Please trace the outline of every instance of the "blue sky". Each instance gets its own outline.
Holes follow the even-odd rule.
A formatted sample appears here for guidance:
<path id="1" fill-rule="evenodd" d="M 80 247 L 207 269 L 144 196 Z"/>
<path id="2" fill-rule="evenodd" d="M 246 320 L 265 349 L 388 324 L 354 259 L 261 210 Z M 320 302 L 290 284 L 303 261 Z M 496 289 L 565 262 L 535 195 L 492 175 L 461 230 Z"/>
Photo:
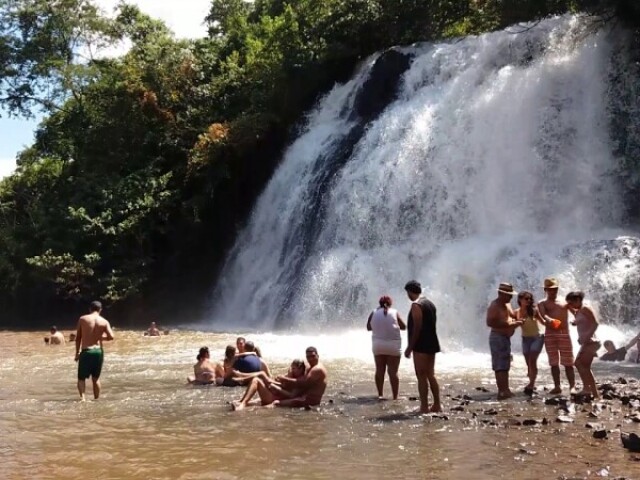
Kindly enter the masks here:
<path id="1" fill-rule="evenodd" d="M 137 4 L 142 11 L 154 17 L 164 20 L 178 37 L 193 38 L 204 36 L 206 31 L 203 21 L 208 12 L 211 0 L 183 0 L 178 2 L 174 0 L 128 0 L 128 3 Z M 15 167 L 15 160 L 17 153 L 32 143 L 35 129 L 41 119 L 41 115 L 35 120 L 29 120 L 8 118 L 4 112 L 0 112 L 0 161 L 0 178 L 12 172 Z M 112 12 L 119 0 L 95 0 L 106 12 Z"/>

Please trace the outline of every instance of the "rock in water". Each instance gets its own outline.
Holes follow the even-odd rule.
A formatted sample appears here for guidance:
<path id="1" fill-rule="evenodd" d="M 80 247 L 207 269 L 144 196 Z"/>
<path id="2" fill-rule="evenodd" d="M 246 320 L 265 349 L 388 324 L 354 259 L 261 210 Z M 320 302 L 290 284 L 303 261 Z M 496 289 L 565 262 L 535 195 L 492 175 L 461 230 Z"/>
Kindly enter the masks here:
<path id="1" fill-rule="evenodd" d="M 633 433 L 629 433 L 621 432 L 621 440 L 624 447 L 625 448 L 633 452 L 640 452 L 640 438 L 637 434 Z"/>
<path id="2" fill-rule="evenodd" d="M 607 431 L 604 429 L 598 429 L 593 431 L 593 438 L 600 439 L 608 438 L 607 437 Z"/>
<path id="3" fill-rule="evenodd" d="M 573 423 L 574 421 L 574 419 L 568 416 L 564 415 L 560 415 L 556 418 L 556 422 L 563 423 Z"/>

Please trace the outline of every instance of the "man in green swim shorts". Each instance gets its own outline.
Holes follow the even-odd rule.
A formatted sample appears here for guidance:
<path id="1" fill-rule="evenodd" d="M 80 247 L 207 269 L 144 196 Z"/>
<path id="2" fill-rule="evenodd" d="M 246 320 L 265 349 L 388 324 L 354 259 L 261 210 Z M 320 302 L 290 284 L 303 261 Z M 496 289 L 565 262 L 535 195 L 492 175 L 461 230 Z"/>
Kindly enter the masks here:
<path id="1" fill-rule="evenodd" d="M 77 386 L 82 401 L 85 401 L 85 382 L 88 377 L 92 378 L 94 398 L 99 399 L 101 386 L 99 381 L 104 357 L 102 345 L 102 341 L 110 341 L 114 339 L 113 332 L 109 322 L 100 315 L 102 308 L 101 302 L 95 301 L 90 304 L 90 313 L 79 318 L 78 322 L 75 342 L 76 348 L 75 359 L 78 363 L 78 381 Z"/>

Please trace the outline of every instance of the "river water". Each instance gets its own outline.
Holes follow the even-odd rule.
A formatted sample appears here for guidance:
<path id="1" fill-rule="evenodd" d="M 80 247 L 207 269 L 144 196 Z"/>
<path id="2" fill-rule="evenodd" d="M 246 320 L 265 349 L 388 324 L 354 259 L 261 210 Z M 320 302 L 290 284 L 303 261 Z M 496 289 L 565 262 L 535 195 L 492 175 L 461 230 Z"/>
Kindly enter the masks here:
<path id="1" fill-rule="evenodd" d="M 418 403 L 412 400 L 417 393 L 409 360 L 401 361 L 401 400 L 379 402 L 374 398 L 373 371 L 369 337 L 364 331 L 312 337 L 264 334 L 247 336 L 261 347 L 274 372 L 283 372 L 292 358 L 302 356 L 307 345 L 316 345 L 331 377 L 324 403 L 315 411 L 255 408 L 244 412 L 231 412 L 228 402 L 241 396 L 242 389 L 186 386 L 198 348 L 207 344 L 215 357 L 221 357 L 225 345 L 233 342 L 236 336 L 195 331 L 173 331 L 167 336 L 152 339 L 131 331 L 116 331 L 117 339 L 105 347 L 106 355 L 102 378 L 103 393 L 99 401 L 79 402 L 75 384 L 74 346 L 44 346 L 42 333 L 0 333 L 0 478 L 5 479 L 264 479 L 380 479 L 398 475 L 403 478 L 595 478 L 606 470 L 611 477 L 640 478 L 640 463 L 622 448 L 616 432 L 607 440 L 594 440 L 579 417 L 574 424 L 555 424 L 556 409 L 538 400 L 530 401 L 522 395 L 502 404 L 494 401 L 489 355 L 472 351 L 446 352 L 437 357 L 447 420 L 413 415 Z M 595 365 L 597 379 L 638 376 L 637 364 Z M 520 355 L 515 354 L 512 386 L 520 390 L 524 384 L 524 365 Z M 552 422 L 545 426 L 518 426 L 518 420 L 546 417 Z M 461 402 L 453 398 L 466 393 L 473 399 L 463 412 L 449 411 Z M 602 421 L 614 432 L 620 420 L 613 414 Z M 542 384 L 550 382 L 543 355 L 540 363 Z M 640 432 L 636 425 L 622 421 L 625 430 Z M 475 387 L 486 387 L 490 393 L 479 392 Z M 484 414 L 489 409 L 496 409 L 496 415 Z"/>

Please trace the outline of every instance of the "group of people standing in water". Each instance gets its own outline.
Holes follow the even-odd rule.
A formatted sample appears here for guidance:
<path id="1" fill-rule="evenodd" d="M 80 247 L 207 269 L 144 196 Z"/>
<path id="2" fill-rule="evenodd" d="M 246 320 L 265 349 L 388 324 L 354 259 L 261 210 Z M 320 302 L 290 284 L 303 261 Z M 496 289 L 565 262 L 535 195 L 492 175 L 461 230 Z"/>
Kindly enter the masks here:
<path id="1" fill-rule="evenodd" d="M 533 394 L 538 373 L 537 361 L 542 349 L 546 349 L 554 385 L 551 394 L 561 394 L 560 366 L 564 367 L 570 393 L 598 398 L 598 392 L 591 366 L 601 346 L 596 334 L 599 323 L 593 310 L 584 304 L 584 292 L 574 291 L 567 294 L 564 302 L 558 301 L 559 281 L 555 278 L 546 278 L 543 283 L 545 299 L 536 304 L 533 293 L 525 291 L 516 292 L 510 283 L 500 283 L 497 298 L 487 308 L 486 323 L 490 329 L 489 344 L 499 400 L 513 397 L 509 384 L 509 373 L 512 361 L 511 338 L 519 327 L 522 332 L 522 350 L 527 366 L 529 382 L 523 389 L 526 394 Z M 411 304 L 406 325 L 389 296 L 382 296 L 376 309 L 371 312 L 367 320 L 367 330 L 372 331 L 372 347 L 375 364 L 375 382 L 379 398 L 383 398 L 385 374 L 389 377 L 393 398 L 397 400 L 399 393 L 398 371 L 402 352 L 401 330 L 408 330 L 408 344 L 404 352 L 406 358 L 412 357 L 418 386 L 421 413 L 438 412 L 442 410 L 439 385 L 435 373 L 435 357 L 441 351 L 436 326 L 436 307 L 423 293 L 421 284 L 414 279 L 405 284 L 404 289 Z M 223 361 L 211 363 L 209 348 L 203 346 L 198 353 L 193 376 L 187 379 L 191 384 L 247 387 L 242 397 L 231 404 L 234 410 L 244 409 L 257 394 L 261 406 L 311 407 L 320 404 L 327 385 L 327 369 L 320 363 L 317 348 L 310 346 L 305 350 L 306 360 L 293 360 L 286 375 L 273 376 L 259 349 L 251 342 L 239 337 L 234 345 L 227 346 Z M 114 339 L 113 331 L 108 321 L 101 316 L 102 305 L 97 301 L 90 304 L 90 313 L 79 318 L 75 335 L 69 340 L 75 342 L 75 359 L 78 363 L 78 391 L 83 401 L 85 397 L 85 380 L 91 376 L 95 399 L 100 395 L 100 376 L 104 357 L 102 343 Z M 640 342 L 640 333 L 625 346 L 618 348 L 609 340 L 603 342 L 606 353 L 601 356 L 602 361 L 623 361 L 629 349 Z M 45 341 L 49 345 L 64 344 L 64 336 L 54 326 Z M 579 350 L 574 359 L 569 323 L 577 327 Z M 578 370 L 583 386 L 582 392 L 576 392 L 574 367 Z M 153 324 L 154 332 L 147 331 L 148 336 L 159 336 L 159 329 Z M 517 309 L 513 309 L 510 302 L 517 295 Z M 434 399 L 429 406 L 429 392 Z"/>
<path id="2" fill-rule="evenodd" d="M 602 345 L 596 335 L 599 323 L 594 311 L 584 304 L 585 294 L 581 291 L 572 291 L 567 294 L 564 302 L 559 301 L 558 294 L 560 285 L 558 279 L 551 277 L 544 279 L 542 287 L 545 293 L 545 299 L 536 304 L 533 294 L 527 291 L 516 292 L 510 283 L 501 283 L 498 288 L 498 296 L 490 305 L 487 312 L 487 325 L 491 330 L 489 342 L 498 391 L 498 399 L 505 399 L 514 395 L 509 386 L 509 373 L 511 362 L 511 338 L 519 326 L 522 332 L 522 349 L 527 365 L 529 382 L 524 389 L 525 394 L 533 394 L 538 373 L 537 360 L 544 346 L 546 351 L 554 385 L 551 394 L 562 394 L 560 365 L 564 367 L 571 394 L 593 398 L 598 398 L 599 394 L 591 367 Z M 610 340 L 604 342 L 606 353 L 601 356 L 602 361 L 624 360 L 627 350 L 639 341 L 640 333 L 625 347 L 617 349 Z M 579 349 L 574 359 L 573 346 L 569 326 L 570 324 L 577 327 Z M 576 393 L 575 366 L 582 382 L 582 390 Z M 511 299 L 517 294 L 518 309 L 512 310 Z"/>
<path id="3" fill-rule="evenodd" d="M 596 335 L 599 323 L 593 310 L 583 303 L 585 295 L 580 291 L 573 291 L 567 294 L 564 302 L 558 301 L 559 281 L 552 277 L 544 279 L 543 288 L 546 298 L 536 304 L 533 293 L 526 291 L 516 292 L 510 283 L 501 283 L 497 288 L 498 296 L 487 308 L 486 323 L 490 330 L 489 345 L 498 391 L 498 399 L 507 399 L 514 395 L 509 386 L 509 373 L 513 357 L 511 351 L 511 338 L 519 326 L 522 332 L 522 350 L 526 363 L 529 382 L 524 388 L 524 394 L 534 394 L 538 372 L 537 359 L 545 347 L 554 384 L 551 394 L 561 394 L 560 365 L 564 367 L 571 394 L 598 398 L 598 391 L 591 367 L 601 345 Z M 408 330 L 408 346 L 404 353 L 407 358 L 413 357 L 420 398 L 420 413 L 441 411 L 439 386 L 434 372 L 435 356 L 440 350 L 436 327 L 436 306 L 423 295 L 421 285 L 413 279 L 404 286 L 411 303 L 407 326 L 397 310 L 392 308 L 392 300 L 388 295 L 379 298 L 379 306 L 368 316 L 367 329 L 372 332 L 372 347 L 375 364 L 375 383 L 379 397 L 383 398 L 384 378 L 388 375 L 394 400 L 398 398 L 399 388 L 398 372 L 401 356 L 401 330 Z M 617 349 L 611 340 L 604 341 L 606 353 L 601 356 L 602 361 L 624 360 L 629 348 L 640 342 L 640 333 L 625 346 Z M 569 328 L 569 323 L 577 327 L 579 350 L 574 359 L 572 340 Z M 576 392 L 574 366 L 578 371 L 583 387 L 582 391 Z M 517 295 L 518 307 L 514 310 L 511 305 L 512 298 Z M 429 389 L 433 397 L 433 405 L 429 407 Z M 570 323 L 569 314 L 573 317 Z"/>
<path id="4" fill-rule="evenodd" d="M 408 330 L 408 345 L 404 352 L 406 358 L 413 358 L 414 367 L 418 385 L 421 413 L 438 412 L 442 411 L 439 385 L 435 375 L 435 356 L 441 350 L 436 329 L 436 306 L 422 294 L 422 286 L 417 280 L 411 280 L 405 284 L 404 289 L 411 303 L 406 326 L 397 310 L 392 307 L 392 299 L 388 296 L 384 296 L 379 299 L 379 306 L 368 316 L 367 329 L 372 332 L 372 347 L 375 364 L 375 381 L 379 398 L 383 398 L 384 378 L 387 373 L 391 384 L 393 398 L 398 399 L 399 387 L 398 371 L 401 357 L 401 330 Z M 431 391 L 433 402 L 429 407 L 429 391 Z"/>
<path id="5" fill-rule="evenodd" d="M 232 402 L 232 410 L 243 410 L 257 394 L 259 398 L 259 405 L 273 407 L 310 407 L 319 405 L 327 385 L 327 372 L 324 366 L 320 363 L 317 349 L 311 346 L 307 348 L 305 353 L 308 367 L 303 360 L 297 359 L 292 361 L 287 374 L 273 377 L 269 367 L 262 358 L 259 348 L 243 337 L 238 337 L 235 345 L 227 346 L 223 362 L 211 363 L 209 347 L 202 347 L 197 356 L 197 362 L 194 366 L 194 377 L 188 377 L 188 383 L 203 385 L 213 384 L 230 387 L 246 386 L 246 390 L 240 400 Z"/>

